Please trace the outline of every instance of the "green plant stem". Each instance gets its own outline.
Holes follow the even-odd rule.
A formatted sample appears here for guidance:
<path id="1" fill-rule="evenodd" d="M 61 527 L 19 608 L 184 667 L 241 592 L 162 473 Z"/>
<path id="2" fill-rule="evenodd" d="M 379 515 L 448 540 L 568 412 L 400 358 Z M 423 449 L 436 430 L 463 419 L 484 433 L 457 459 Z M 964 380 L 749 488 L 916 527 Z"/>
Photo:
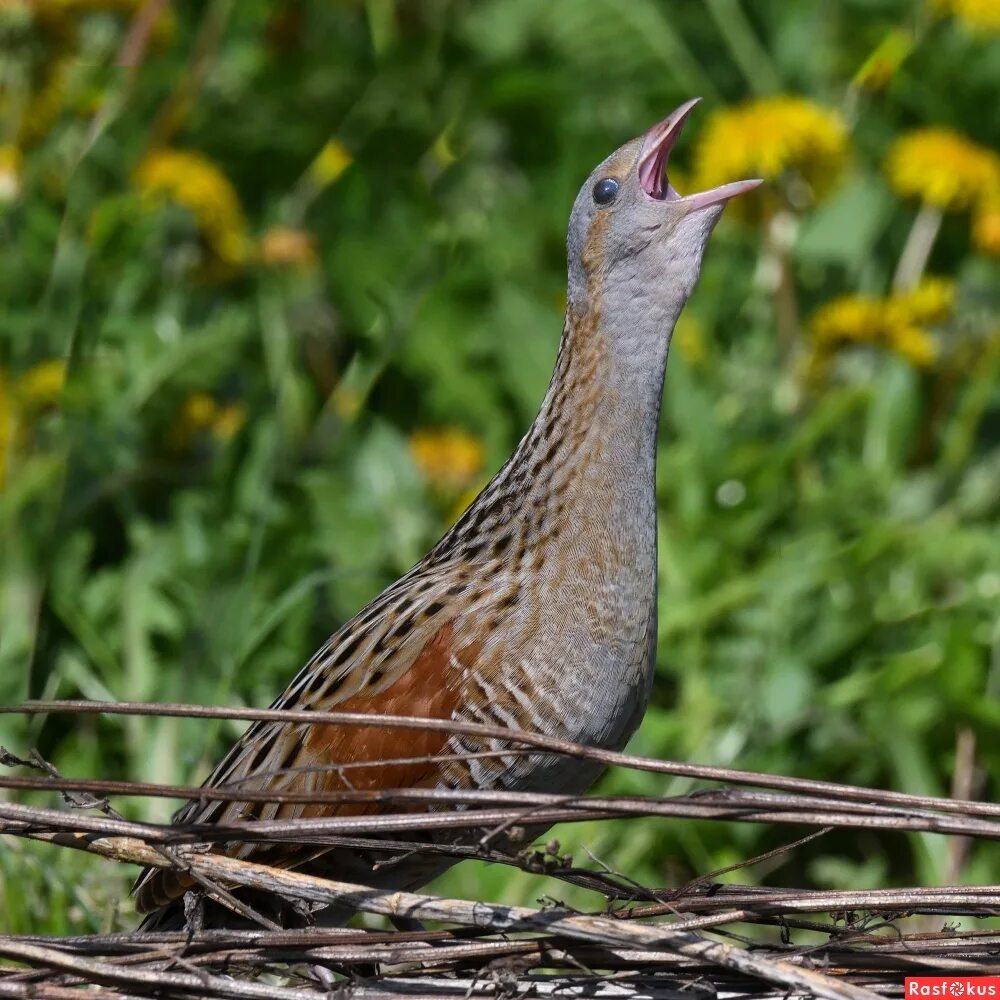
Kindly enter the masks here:
<path id="1" fill-rule="evenodd" d="M 191 57 L 178 83 L 158 113 L 150 132 L 150 147 L 168 144 L 179 129 L 193 106 L 217 57 L 225 37 L 225 30 L 234 8 L 233 0 L 215 0 L 204 13 L 195 38 Z"/>
<path id="2" fill-rule="evenodd" d="M 897 265 L 892 284 L 895 291 L 905 291 L 912 288 L 918 283 L 924 272 L 942 223 L 943 215 L 940 209 L 924 203 L 914 220 Z"/>
<path id="3" fill-rule="evenodd" d="M 941 468 L 950 475 L 955 475 L 971 460 L 976 436 L 994 393 L 997 379 L 1000 375 L 1000 344 L 994 341 L 987 344 L 970 371 L 963 372 L 963 393 L 943 438 Z"/>
<path id="4" fill-rule="evenodd" d="M 775 315 L 779 342 L 787 353 L 799 340 L 801 329 L 801 320 L 791 254 L 798 227 L 797 219 L 786 211 L 778 211 L 766 224 L 764 239 L 764 249 L 765 257 L 776 272 L 773 288 Z"/>
<path id="5" fill-rule="evenodd" d="M 746 80 L 750 90 L 759 95 L 774 93 L 782 88 L 779 76 L 766 50 L 761 44 L 738 0 L 705 0 L 705 5 L 730 53 Z"/>

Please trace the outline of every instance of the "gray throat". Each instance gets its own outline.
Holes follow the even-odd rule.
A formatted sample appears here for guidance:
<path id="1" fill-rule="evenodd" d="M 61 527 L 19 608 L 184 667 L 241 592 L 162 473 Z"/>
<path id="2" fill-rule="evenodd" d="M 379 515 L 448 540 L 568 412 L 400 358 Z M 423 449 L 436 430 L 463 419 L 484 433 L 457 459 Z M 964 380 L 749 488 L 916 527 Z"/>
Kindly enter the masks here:
<path id="1" fill-rule="evenodd" d="M 670 338 L 676 317 L 639 295 L 625 309 L 579 314 L 569 309 L 553 375 L 536 418 L 511 457 L 436 549 L 475 558 L 497 533 L 512 525 L 528 547 L 550 541 L 562 520 L 597 526 L 617 521 L 616 534 L 637 532 L 643 536 L 643 547 L 655 546 L 655 471 L 657 431 Z"/>

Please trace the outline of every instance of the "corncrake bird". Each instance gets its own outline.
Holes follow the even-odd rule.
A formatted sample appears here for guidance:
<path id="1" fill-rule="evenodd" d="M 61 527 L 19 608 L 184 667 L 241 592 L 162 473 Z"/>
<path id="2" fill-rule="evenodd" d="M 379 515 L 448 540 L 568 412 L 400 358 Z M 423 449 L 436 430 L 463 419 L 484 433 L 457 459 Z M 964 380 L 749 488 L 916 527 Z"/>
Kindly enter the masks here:
<path id="1" fill-rule="evenodd" d="M 457 522 L 418 564 L 332 635 L 275 701 L 272 708 L 410 715 L 533 731 L 601 748 L 622 749 L 643 718 L 652 686 L 656 629 L 655 454 L 664 377 L 673 327 L 697 280 L 706 243 L 727 201 L 761 182 L 747 179 L 682 197 L 664 175 L 669 154 L 695 99 L 608 157 L 592 172 L 575 199 L 568 225 L 568 308 L 555 370 L 537 416 L 511 457 Z M 310 793 L 401 788 L 543 791 L 575 795 L 587 791 L 601 771 L 596 763 L 538 751 L 513 753 L 510 742 L 429 731 L 259 721 L 246 730 L 205 784 L 239 790 Z M 455 862 L 440 855 L 411 855 L 374 869 L 386 852 L 307 844 L 228 843 L 218 849 L 239 857 L 382 888 L 416 889 Z M 355 815 L 380 809 L 369 804 L 192 801 L 176 816 L 177 822 L 237 825 L 246 820 Z M 134 889 L 147 929 L 183 923 L 183 895 L 196 885 L 182 870 L 145 871 Z M 255 896 L 253 905 L 288 923 L 288 910 Z M 214 903 L 205 922 L 232 923 L 232 913 Z"/>

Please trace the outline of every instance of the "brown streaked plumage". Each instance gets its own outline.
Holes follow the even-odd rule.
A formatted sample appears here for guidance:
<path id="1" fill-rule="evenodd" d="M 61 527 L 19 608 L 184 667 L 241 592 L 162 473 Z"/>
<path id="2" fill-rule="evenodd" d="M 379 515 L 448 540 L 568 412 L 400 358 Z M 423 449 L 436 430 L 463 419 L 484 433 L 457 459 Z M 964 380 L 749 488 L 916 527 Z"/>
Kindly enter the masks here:
<path id="1" fill-rule="evenodd" d="M 554 373 L 539 414 L 510 459 L 460 519 L 423 560 L 334 634 L 271 707 L 413 715 L 536 731 L 602 747 L 622 748 L 644 714 L 651 686 L 656 622 L 655 446 L 663 379 L 672 328 L 698 277 L 703 249 L 727 199 L 757 183 L 741 182 L 687 197 L 678 196 L 663 174 L 669 150 L 693 101 L 602 162 L 576 197 L 568 232 L 569 284 L 566 320 Z M 515 753 L 502 741 L 419 731 L 260 722 L 251 726 L 205 783 L 211 787 L 300 792 L 402 788 L 485 788 L 583 793 L 600 773 L 593 763 L 538 752 Z M 377 853 L 311 845 L 233 843 L 220 847 L 233 855 L 401 890 L 418 886 L 450 864 L 445 857 L 411 857 L 376 869 Z M 177 820 L 228 825 L 253 820 L 376 812 L 378 805 L 220 802 L 191 801 Z M 193 885 L 182 872 L 146 871 L 136 884 L 137 904 L 149 928 L 179 923 L 183 893 Z M 225 911 L 210 918 L 225 924 Z"/>

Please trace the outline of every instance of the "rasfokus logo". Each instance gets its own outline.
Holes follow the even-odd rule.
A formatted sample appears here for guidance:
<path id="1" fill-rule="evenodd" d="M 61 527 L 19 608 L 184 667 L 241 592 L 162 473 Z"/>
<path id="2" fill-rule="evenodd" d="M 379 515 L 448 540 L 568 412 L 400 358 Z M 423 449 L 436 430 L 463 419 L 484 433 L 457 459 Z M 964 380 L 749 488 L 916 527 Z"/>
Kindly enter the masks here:
<path id="1" fill-rule="evenodd" d="M 906 977 L 904 996 L 908 998 L 961 998 L 961 1000 L 989 1000 L 993 998 L 1000 1000 L 1000 976 L 984 977 L 952 976 L 938 976 L 934 977 Z"/>

